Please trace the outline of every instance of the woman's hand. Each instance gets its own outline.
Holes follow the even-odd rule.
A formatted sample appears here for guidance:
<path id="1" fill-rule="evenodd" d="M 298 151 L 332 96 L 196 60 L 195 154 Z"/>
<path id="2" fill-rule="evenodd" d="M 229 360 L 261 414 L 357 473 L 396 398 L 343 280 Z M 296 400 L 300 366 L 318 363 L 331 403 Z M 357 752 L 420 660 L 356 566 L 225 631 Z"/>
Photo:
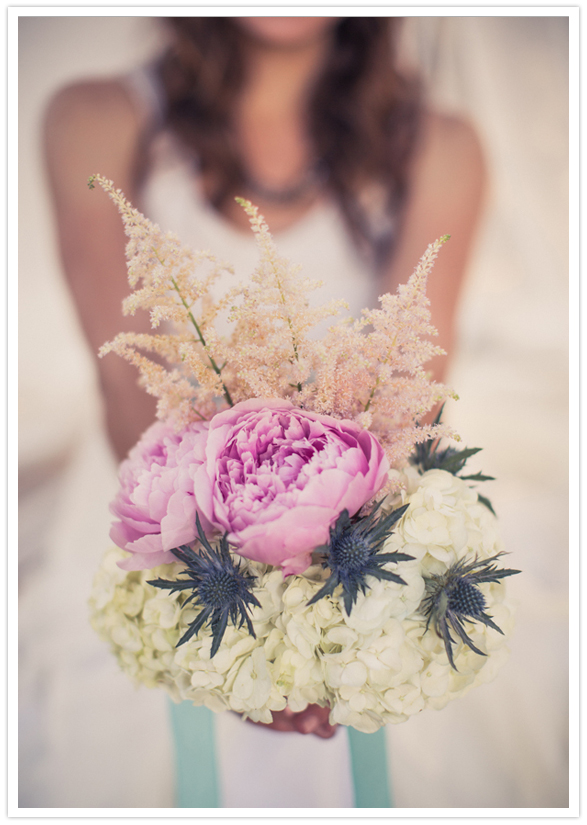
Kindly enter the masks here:
<path id="1" fill-rule="evenodd" d="M 312 733 L 321 738 L 331 738 L 336 732 L 338 726 L 329 724 L 328 720 L 330 709 L 314 704 L 308 706 L 304 711 L 296 713 L 288 708 L 282 711 L 273 712 L 273 722 L 263 726 L 277 731 L 290 732 L 296 732 L 304 734 Z M 264 724 L 253 722 L 249 719 L 250 724 Z"/>

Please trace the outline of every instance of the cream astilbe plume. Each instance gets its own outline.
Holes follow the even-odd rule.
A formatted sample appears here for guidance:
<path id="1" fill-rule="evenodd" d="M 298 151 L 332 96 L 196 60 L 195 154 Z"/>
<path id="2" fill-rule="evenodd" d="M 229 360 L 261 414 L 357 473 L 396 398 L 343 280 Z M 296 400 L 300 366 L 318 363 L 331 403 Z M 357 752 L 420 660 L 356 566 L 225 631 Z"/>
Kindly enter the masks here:
<path id="1" fill-rule="evenodd" d="M 98 182 L 118 206 L 129 239 L 127 250 L 129 284 L 135 289 L 123 303 L 123 312 L 130 315 L 140 308 L 149 310 L 153 329 L 170 322 L 177 331 L 173 334 L 122 333 L 102 348 L 99 355 L 114 351 L 138 367 L 144 388 L 158 399 L 158 417 L 174 417 L 179 427 L 198 419 L 210 419 L 221 407 L 252 398 L 289 398 L 296 406 L 342 419 L 351 419 L 377 435 L 393 468 L 404 464 L 416 443 L 451 433 L 444 425 L 418 426 L 418 421 L 436 404 L 453 393 L 428 379 L 422 365 L 442 350 L 428 339 L 437 333 L 431 324 L 425 283 L 445 236 L 429 246 L 406 285 L 400 286 L 396 294 L 382 295 L 379 309 L 364 310 L 359 320 L 346 319 L 332 325 L 322 341 L 310 337 L 315 325 L 346 307 L 345 301 L 332 301 L 320 307 L 309 307 L 309 294 L 322 284 L 300 276 L 298 269 L 280 256 L 263 217 L 249 200 L 237 199 L 249 217 L 261 257 L 248 282 L 228 290 L 222 298 L 215 301 L 210 290 L 224 268 L 213 255 L 184 248 L 173 234 L 164 232 L 134 208 L 111 182 L 96 174 L 88 183 Z M 216 334 L 215 321 L 223 313 L 234 328 L 228 342 Z M 169 370 L 145 354 L 152 353 L 169 364 Z"/>
<path id="2" fill-rule="evenodd" d="M 249 201 L 237 199 L 249 217 L 260 253 L 260 260 L 247 285 L 242 288 L 242 300 L 232 308 L 229 319 L 236 324 L 230 344 L 230 362 L 227 369 L 239 386 L 236 393 L 238 400 L 251 397 L 274 397 L 281 398 L 299 394 L 316 366 L 320 349 L 319 343 L 311 339 L 308 334 L 322 319 L 336 315 L 346 305 L 344 301 L 332 301 L 325 305 L 314 308 L 309 306 L 308 295 L 322 284 L 299 276 L 299 269 L 280 256 L 264 219 Z"/>
<path id="3" fill-rule="evenodd" d="M 100 357 L 111 351 L 118 354 L 138 367 L 143 385 L 148 392 L 158 398 L 158 417 L 164 418 L 173 413 L 178 420 L 178 427 L 196 419 L 210 417 L 219 409 L 214 397 L 223 397 L 226 403 L 232 404 L 231 393 L 221 377 L 221 364 L 226 354 L 225 347 L 215 335 L 204 338 L 204 331 L 222 308 L 215 305 L 210 293 L 211 286 L 227 267 L 220 264 L 211 253 L 193 251 L 181 245 L 175 234 L 165 233 L 130 204 L 121 191 L 114 188 L 114 184 L 100 175 L 93 175 L 88 182 L 91 189 L 98 182 L 118 207 L 129 240 L 126 249 L 128 280 L 134 291 L 123 301 L 123 313 L 133 315 L 138 308 L 150 310 L 151 325 L 155 330 L 163 321 L 171 322 L 177 331 L 176 335 L 121 334 L 100 349 Z M 156 353 L 170 364 L 169 370 L 144 355 L 139 350 Z M 204 306 L 206 322 L 203 327 L 196 320 L 195 309 L 198 304 Z M 202 277 L 198 277 L 195 272 L 207 263 L 209 271 Z M 186 371 L 184 364 L 189 366 L 191 376 Z"/>
<path id="4" fill-rule="evenodd" d="M 388 293 L 380 297 L 380 309 L 363 310 L 361 318 L 353 323 L 339 323 L 331 327 L 324 341 L 324 358 L 314 385 L 306 389 L 304 401 L 309 408 L 341 418 L 351 418 L 375 433 L 386 450 L 391 466 L 400 466 L 406 460 L 415 444 L 434 435 L 451 434 L 446 428 L 416 426 L 417 421 L 437 403 L 454 394 L 443 385 L 430 381 L 422 366 L 433 356 L 445 352 L 427 338 L 438 334 L 430 321 L 429 301 L 426 296 L 427 279 L 439 250 L 449 236 L 444 236 L 429 246 L 407 283 L 399 287 L 395 295 Z"/>

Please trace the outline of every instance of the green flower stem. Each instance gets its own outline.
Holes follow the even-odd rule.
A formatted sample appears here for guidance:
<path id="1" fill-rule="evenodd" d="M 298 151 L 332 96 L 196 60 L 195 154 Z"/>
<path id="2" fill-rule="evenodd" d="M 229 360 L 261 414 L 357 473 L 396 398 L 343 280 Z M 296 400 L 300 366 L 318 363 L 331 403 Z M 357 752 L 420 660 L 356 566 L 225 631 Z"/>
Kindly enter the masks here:
<path id="1" fill-rule="evenodd" d="M 199 326 L 195 318 L 183 296 L 174 278 L 172 276 L 171 282 L 179 297 L 196 331 L 202 346 L 206 349 L 207 345 Z M 213 357 L 208 352 L 207 354 L 210 364 L 215 373 L 219 376 L 221 376 L 222 368 L 218 367 Z M 230 393 L 224 382 L 222 382 L 222 385 L 225 398 L 230 406 L 234 406 Z"/>

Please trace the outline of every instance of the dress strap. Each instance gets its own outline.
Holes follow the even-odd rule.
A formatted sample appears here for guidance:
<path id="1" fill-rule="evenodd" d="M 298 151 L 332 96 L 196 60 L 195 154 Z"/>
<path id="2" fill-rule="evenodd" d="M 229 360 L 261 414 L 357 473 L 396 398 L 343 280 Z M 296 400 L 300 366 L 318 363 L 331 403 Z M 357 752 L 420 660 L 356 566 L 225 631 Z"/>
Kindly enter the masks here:
<path id="1" fill-rule="evenodd" d="M 206 808 L 221 807 L 214 730 L 214 713 L 205 707 L 196 707 L 187 701 L 176 704 L 170 701 L 170 707 L 176 759 L 176 788 L 177 808 Z M 393 806 L 388 776 L 387 759 L 384 727 L 372 734 L 366 734 L 348 727 L 348 733 L 354 789 L 355 808 L 387 808 Z"/>

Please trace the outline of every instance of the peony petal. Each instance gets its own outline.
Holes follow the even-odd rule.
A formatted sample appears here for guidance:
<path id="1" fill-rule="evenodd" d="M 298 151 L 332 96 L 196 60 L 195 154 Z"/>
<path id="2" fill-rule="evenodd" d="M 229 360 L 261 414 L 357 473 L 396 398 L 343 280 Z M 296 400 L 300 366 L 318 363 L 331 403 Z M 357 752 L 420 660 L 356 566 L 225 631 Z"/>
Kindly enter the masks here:
<path id="1" fill-rule="evenodd" d="M 146 554 L 156 553 L 164 550 L 162 543 L 160 534 L 143 535 L 133 542 L 127 545 L 124 549 L 130 552 L 139 552 L 141 555 Z"/>
<path id="2" fill-rule="evenodd" d="M 311 565 L 312 561 L 311 554 L 299 554 L 301 555 L 291 557 L 283 563 L 283 577 L 291 575 L 300 575 Z"/>
<path id="3" fill-rule="evenodd" d="M 184 544 L 188 544 L 194 541 L 197 535 L 196 524 L 196 508 L 194 496 L 180 491 L 172 495 L 168 502 L 166 515 L 161 519 L 161 542 L 164 550 L 170 550 Z"/>
<path id="4" fill-rule="evenodd" d="M 346 504 L 341 504 L 353 479 L 346 473 L 336 468 L 326 470 L 311 479 L 299 493 L 297 499 L 297 504 L 301 506 L 319 501 L 323 505 L 339 513 L 345 508 Z"/>

